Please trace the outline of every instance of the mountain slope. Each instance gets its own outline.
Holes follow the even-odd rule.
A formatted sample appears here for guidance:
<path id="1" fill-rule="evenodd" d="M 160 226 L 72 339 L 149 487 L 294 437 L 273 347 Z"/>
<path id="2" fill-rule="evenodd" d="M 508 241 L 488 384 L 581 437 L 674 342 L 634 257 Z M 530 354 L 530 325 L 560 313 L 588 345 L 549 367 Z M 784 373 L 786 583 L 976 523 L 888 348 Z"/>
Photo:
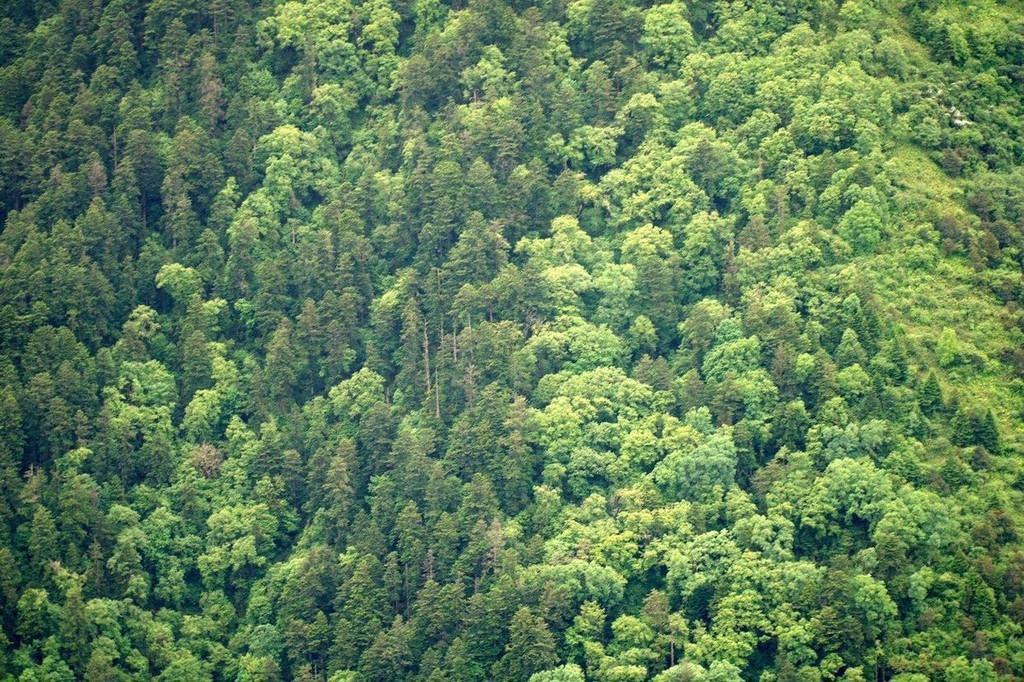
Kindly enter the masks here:
<path id="1" fill-rule="evenodd" d="M 308 0 L 207 2 L 9 2 L 0 21 L 0 491 L 0 679 L 645 680 L 1013 679 L 1024 674 L 1024 554 L 1021 543 L 1024 338 L 1021 313 L 1024 11 L 1018 2 L 646 2 L 582 0 L 566 3 Z"/>

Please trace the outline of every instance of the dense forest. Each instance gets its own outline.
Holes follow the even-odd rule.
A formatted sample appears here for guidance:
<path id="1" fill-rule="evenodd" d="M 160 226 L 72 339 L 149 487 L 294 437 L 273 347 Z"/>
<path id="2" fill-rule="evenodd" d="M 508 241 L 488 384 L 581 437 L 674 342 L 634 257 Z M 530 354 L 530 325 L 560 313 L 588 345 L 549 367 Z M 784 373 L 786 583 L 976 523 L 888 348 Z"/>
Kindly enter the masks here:
<path id="1" fill-rule="evenodd" d="M 6 0 L 0 6 L 0 680 L 425 682 L 958 681 L 1024 678 L 1024 2 L 1004 0 L 357 0 Z"/>

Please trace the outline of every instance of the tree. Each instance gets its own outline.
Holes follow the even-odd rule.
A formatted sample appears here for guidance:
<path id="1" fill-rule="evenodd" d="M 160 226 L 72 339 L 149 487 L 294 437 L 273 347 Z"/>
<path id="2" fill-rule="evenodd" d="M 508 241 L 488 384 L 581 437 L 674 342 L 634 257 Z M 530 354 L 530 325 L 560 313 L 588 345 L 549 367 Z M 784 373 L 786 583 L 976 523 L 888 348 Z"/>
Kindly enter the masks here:
<path id="1" fill-rule="evenodd" d="M 657 330 L 662 346 L 673 338 L 679 318 L 677 299 L 677 289 L 679 276 L 679 257 L 673 245 L 671 234 L 654 226 L 644 226 L 628 234 L 622 245 L 623 260 L 635 267 L 636 273 L 637 296 L 640 309 L 651 321 Z"/>
<path id="2" fill-rule="evenodd" d="M 90 625 L 82 592 L 83 577 L 69 573 L 60 577 L 68 583 L 64 586 L 64 602 L 60 609 L 60 618 L 58 624 L 58 636 L 62 658 L 66 661 L 71 669 L 80 673 L 85 673 L 88 656 L 88 645 Z"/>
<path id="3" fill-rule="evenodd" d="M 57 613 L 56 608 L 49 599 L 48 593 L 45 589 L 35 588 L 27 588 L 18 599 L 17 608 L 17 618 L 15 632 L 21 637 L 30 642 L 41 638 L 52 631 L 52 625 Z"/>
<path id="4" fill-rule="evenodd" d="M 209 530 L 205 552 L 198 557 L 197 564 L 205 584 L 214 587 L 224 586 L 238 590 L 244 589 L 254 577 L 254 570 L 266 564 L 268 555 L 274 546 L 278 529 L 278 519 L 271 514 L 265 503 L 227 506 L 217 510 L 207 520 Z"/>
<path id="5" fill-rule="evenodd" d="M 318 481 L 322 482 L 324 491 L 323 504 L 334 529 L 332 535 L 344 529 L 347 523 L 356 490 L 357 478 L 357 465 L 355 449 L 352 441 L 344 440 L 339 443 L 335 453 L 331 459 L 327 470 L 321 477 L 311 478 L 310 482 Z M 315 500 L 318 496 L 310 495 L 310 501 Z"/>
<path id="6" fill-rule="evenodd" d="M 499 223 L 486 224 L 483 215 L 478 212 L 472 212 L 468 217 L 458 240 L 448 256 L 444 269 L 453 278 L 452 285 L 453 290 L 462 284 L 477 284 L 492 280 L 506 263 L 509 244 L 502 235 Z"/>
<path id="7" fill-rule="evenodd" d="M 57 529 L 51 512 L 42 504 L 36 506 L 32 516 L 27 546 L 35 580 L 38 581 L 45 576 L 49 563 L 56 560 L 60 557 L 58 546 Z"/>
<path id="8" fill-rule="evenodd" d="M 953 444 L 962 447 L 967 447 L 977 442 L 976 418 L 972 415 L 962 409 L 958 409 L 954 414 L 951 420 L 951 434 L 950 438 Z"/>
<path id="9" fill-rule="evenodd" d="M 483 668 L 474 658 L 470 648 L 463 638 L 457 636 L 445 652 L 442 664 L 429 679 L 438 680 L 450 679 L 459 682 L 477 682 L 486 678 Z"/>
<path id="10" fill-rule="evenodd" d="M 645 50 L 648 60 L 656 66 L 671 70 L 681 66 L 684 59 L 696 46 L 692 29 L 687 17 L 687 6 L 680 2 L 673 2 L 653 6 L 645 13 L 643 31 L 643 35 L 640 41 Z"/>
<path id="11" fill-rule="evenodd" d="M 867 355 L 860 343 L 855 331 L 848 327 L 843 333 L 841 342 L 837 347 L 834 355 L 837 365 L 841 368 L 856 364 L 863 366 L 867 366 Z"/>
<path id="12" fill-rule="evenodd" d="M 860 200 L 843 217 L 837 228 L 838 232 L 852 247 L 855 253 L 862 254 L 873 252 L 880 240 L 883 227 L 881 218 L 876 208 L 866 200 Z"/>
<path id="13" fill-rule="evenodd" d="M 529 678 L 529 682 L 583 682 L 585 678 L 582 670 L 578 665 L 570 663 L 556 668 L 535 673 Z"/>
<path id="14" fill-rule="evenodd" d="M 714 486 L 730 487 L 733 483 L 737 461 L 737 454 L 730 433 L 724 429 L 717 432 L 692 450 L 680 450 L 670 451 L 651 473 L 654 482 L 669 500 L 701 498 L 713 494 Z"/>
<path id="15" fill-rule="evenodd" d="M 390 629 L 379 632 L 371 645 L 361 657 L 360 668 L 367 679 L 382 682 L 401 678 L 412 664 L 412 652 L 410 648 L 411 627 L 397 615 Z"/>
<path id="16" fill-rule="evenodd" d="M 287 403 L 294 399 L 294 395 L 303 368 L 302 359 L 293 344 L 293 326 L 289 318 L 282 318 L 267 345 L 264 379 L 267 387 L 267 396 L 270 402 L 279 406 Z"/>
<path id="17" fill-rule="evenodd" d="M 520 680 L 527 679 L 535 673 L 552 667 L 558 662 L 554 639 L 547 625 L 542 618 L 533 615 L 529 608 L 523 607 L 516 612 L 509 626 L 509 639 L 503 656 L 492 668 L 492 674 L 499 680 Z"/>
<path id="18" fill-rule="evenodd" d="M 943 410 L 945 405 L 942 389 L 934 372 L 930 372 L 927 379 L 922 386 L 918 395 L 918 401 L 924 414 L 929 417 L 934 416 Z"/>
<path id="19" fill-rule="evenodd" d="M 943 328 L 936 343 L 936 353 L 939 364 L 945 368 L 953 367 L 960 359 L 961 350 L 955 330 L 948 328 Z"/>
<path id="20" fill-rule="evenodd" d="M 347 3 L 314 2 L 305 4 L 292 2 L 283 5 L 270 17 L 263 21 L 263 26 L 271 40 L 280 48 L 296 50 L 301 56 L 301 66 L 295 70 L 305 85 L 304 100 L 308 101 L 308 95 L 317 88 L 321 80 L 347 82 L 362 76 L 355 47 L 348 41 L 354 9 Z"/>
<path id="21" fill-rule="evenodd" d="M 977 425 L 975 429 L 978 442 L 987 449 L 991 453 L 1000 453 L 1000 438 L 998 426 L 991 410 L 986 410 L 985 414 L 977 419 Z"/>
<path id="22" fill-rule="evenodd" d="M 382 567 L 379 561 L 372 557 L 364 557 L 359 560 L 352 575 L 339 592 L 335 610 L 340 614 L 336 624 L 336 636 L 332 649 L 332 657 L 340 667 L 353 667 L 358 663 L 359 653 L 368 649 L 382 631 L 387 618 L 392 618 L 386 595 L 381 587 Z M 386 638 L 382 644 L 392 645 Z"/>

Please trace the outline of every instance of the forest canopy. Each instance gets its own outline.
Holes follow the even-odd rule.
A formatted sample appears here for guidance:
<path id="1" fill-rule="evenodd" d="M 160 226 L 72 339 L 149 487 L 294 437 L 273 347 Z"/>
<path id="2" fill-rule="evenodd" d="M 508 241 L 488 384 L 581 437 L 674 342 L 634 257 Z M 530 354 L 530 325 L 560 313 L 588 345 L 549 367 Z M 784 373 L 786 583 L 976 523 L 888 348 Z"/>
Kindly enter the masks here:
<path id="1" fill-rule="evenodd" d="M 669 0 L 10 0 L 0 13 L 0 680 L 572 682 L 1011 680 L 1024 677 L 1024 135 L 1024 6 L 1017 0 Z"/>

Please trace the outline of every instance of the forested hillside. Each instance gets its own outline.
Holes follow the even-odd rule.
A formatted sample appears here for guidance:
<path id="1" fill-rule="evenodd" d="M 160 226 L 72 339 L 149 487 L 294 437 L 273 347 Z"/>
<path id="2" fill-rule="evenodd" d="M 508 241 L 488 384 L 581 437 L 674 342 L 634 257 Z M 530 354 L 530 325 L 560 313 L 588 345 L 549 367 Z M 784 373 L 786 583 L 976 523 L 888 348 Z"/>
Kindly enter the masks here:
<path id="1" fill-rule="evenodd" d="M 8 0 L 0 5 L 0 680 L 70 680 L 589 681 L 962 681 L 1024 678 L 1024 284 L 1024 4 L 1016 0 L 670 0 L 151 0 Z"/>

